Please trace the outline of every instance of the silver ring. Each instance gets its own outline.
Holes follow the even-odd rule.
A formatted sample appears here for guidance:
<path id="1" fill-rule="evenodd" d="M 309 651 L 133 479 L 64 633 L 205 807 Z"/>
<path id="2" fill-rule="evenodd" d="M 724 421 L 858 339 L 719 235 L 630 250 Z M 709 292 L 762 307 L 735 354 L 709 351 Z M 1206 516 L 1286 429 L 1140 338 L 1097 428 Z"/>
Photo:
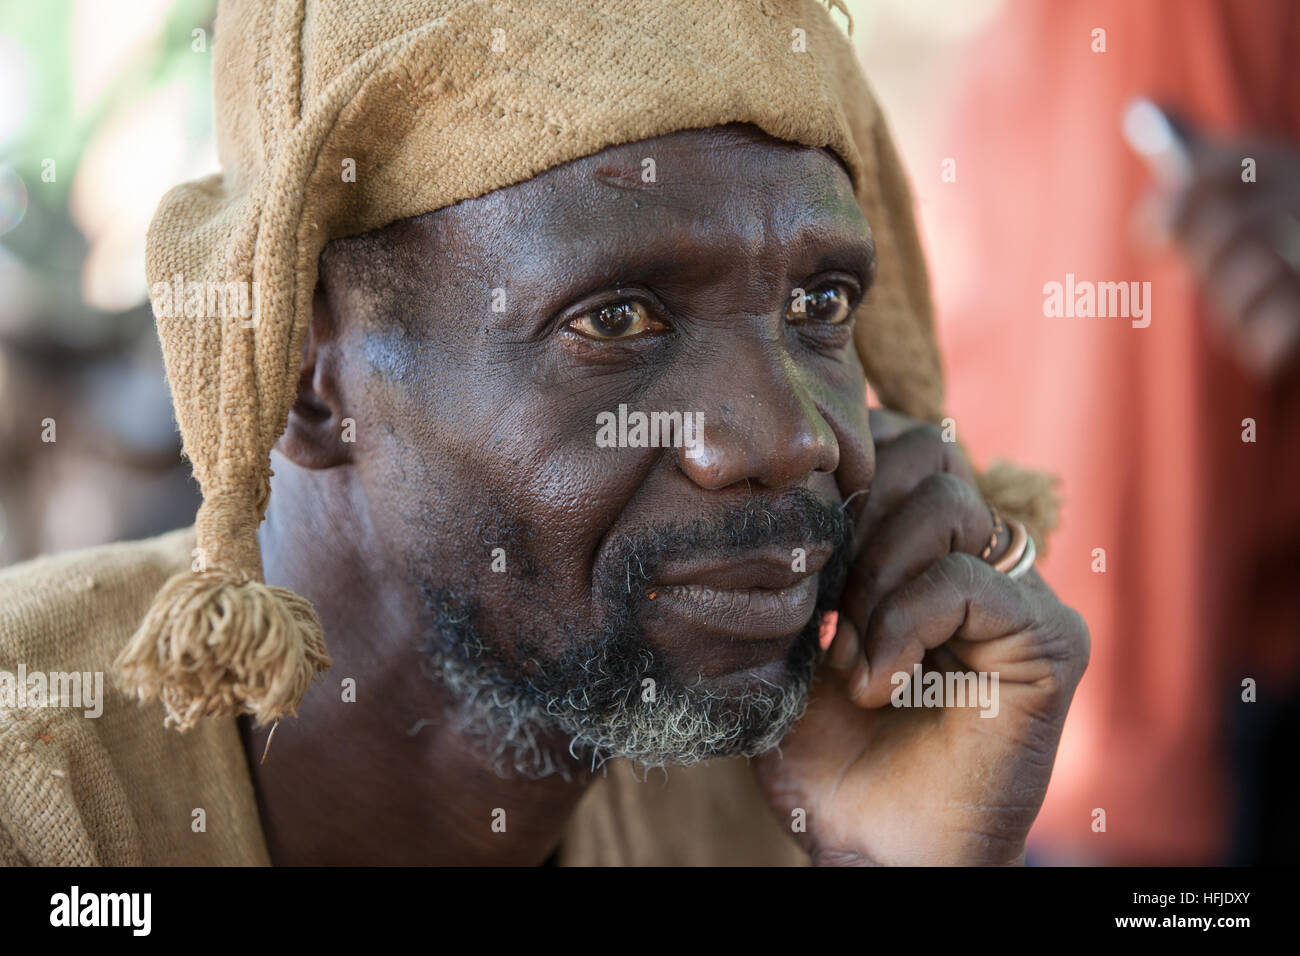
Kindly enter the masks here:
<path id="1" fill-rule="evenodd" d="M 1016 579 L 1022 577 L 1034 566 L 1036 557 L 1036 547 L 1032 536 L 1027 536 L 1025 551 L 1016 564 L 1005 572 L 1009 578 Z"/>

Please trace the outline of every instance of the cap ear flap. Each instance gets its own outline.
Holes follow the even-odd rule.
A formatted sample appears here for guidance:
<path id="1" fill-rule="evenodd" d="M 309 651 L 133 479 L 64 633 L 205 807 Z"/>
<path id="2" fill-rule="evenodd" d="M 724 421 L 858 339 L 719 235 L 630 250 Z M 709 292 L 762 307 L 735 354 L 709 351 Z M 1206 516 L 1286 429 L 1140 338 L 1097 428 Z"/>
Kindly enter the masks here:
<path id="1" fill-rule="evenodd" d="M 843 92 L 842 97 L 862 160 L 865 181 L 858 200 L 873 230 L 879 267 L 875 284 L 861 306 L 855 330 L 856 346 L 868 379 L 884 407 L 924 421 L 939 423 L 944 416 L 944 387 L 941 358 L 936 338 L 928 273 L 914 215 L 909 184 L 882 115 L 871 97 Z M 996 461 L 986 472 L 976 474 L 980 494 L 1005 515 L 1023 523 L 1042 555 L 1047 553 L 1047 536 L 1056 528 L 1059 503 L 1054 476 Z M 851 77 L 849 84 L 866 82 Z"/>
<path id="2" fill-rule="evenodd" d="M 150 226 L 147 259 L 158 329 L 186 452 L 204 496 L 196 517 L 197 556 L 191 568 L 169 579 L 155 597 L 142 623 L 114 662 L 114 672 L 121 689 L 143 700 L 159 698 L 167 710 L 166 726 L 189 730 L 203 717 L 253 713 L 260 724 L 294 714 L 311 680 L 330 665 L 319 620 L 307 600 L 285 589 L 264 584 L 257 532 L 270 494 L 270 428 L 263 422 L 288 404 L 293 382 L 274 382 L 274 371 L 288 359 L 285 297 L 261 301 L 257 291 L 276 287 L 265 281 L 275 257 L 254 262 L 261 199 L 231 194 L 219 176 L 172 189 L 163 199 Z M 249 288 L 250 316 L 240 308 L 210 308 L 207 292 Z"/>
<path id="3" fill-rule="evenodd" d="M 1050 474 L 1021 468 L 1004 461 L 995 461 L 988 470 L 977 475 L 977 486 L 982 496 L 1005 516 L 1020 521 L 1033 539 L 1040 556 L 1046 556 L 1049 535 L 1057 526 L 1060 500 L 1056 490 L 1058 479 Z"/>
<path id="4" fill-rule="evenodd" d="M 858 98 L 848 110 L 856 142 L 862 156 L 864 182 L 858 198 L 871 229 L 876 249 L 877 279 L 860 307 L 855 330 L 856 347 L 871 385 L 885 407 L 936 424 L 943 416 L 943 380 L 940 356 L 934 330 L 928 271 L 915 222 L 909 184 L 884 120 L 868 95 Z"/>

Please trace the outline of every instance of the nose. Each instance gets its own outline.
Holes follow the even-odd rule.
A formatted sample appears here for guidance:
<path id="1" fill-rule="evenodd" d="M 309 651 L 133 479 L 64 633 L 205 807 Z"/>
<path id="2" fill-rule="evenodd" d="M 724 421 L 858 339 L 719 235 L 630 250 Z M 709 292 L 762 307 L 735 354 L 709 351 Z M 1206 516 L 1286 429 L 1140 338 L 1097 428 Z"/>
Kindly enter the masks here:
<path id="1" fill-rule="evenodd" d="M 777 354 L 727 355 L 727 365 L 703 376 L 708 383 L 697 395 L 697 407 L 703 418 L 692 446 L 677 449 L 679 467 L 697 486 L 716 491 L 742 481 L 773 490 L 799 485 L 814 471 L 834 472 L 839 462 L 839 446 L 832 428 L 815 403 L 805 378 L 807 374 L 782 350 Z"/>

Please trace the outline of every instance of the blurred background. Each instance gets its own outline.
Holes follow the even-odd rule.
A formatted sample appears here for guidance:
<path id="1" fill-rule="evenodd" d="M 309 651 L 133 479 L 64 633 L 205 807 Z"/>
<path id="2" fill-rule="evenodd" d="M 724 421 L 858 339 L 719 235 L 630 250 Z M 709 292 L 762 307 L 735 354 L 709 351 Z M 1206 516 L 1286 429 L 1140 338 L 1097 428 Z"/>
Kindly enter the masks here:
<path id="1" fill-rule="evenodd" d="M 170 185 L 217 169 L 212 123 L 209 54 L 214 3 L 207 0 L 4 2 L 0 2 L 0 563 L 119 539 L 145 537 L 192 523 L 199 498 L 181 459 L 143 272 L 145 230 L 158 200 Z"/>
<path id="2" fill-rule="evenodd" d="M 1293 772 L 1300 727 L 1300 421 L 1295 372 L 1300 333 L 1300 2 L 1273 0 L 847 0 L 856 48 L 889 117 L 911 178 L 928 255 L 958 438 L 980 466 L 1002 457 L 1059 475 L 1064 508 L 1042 574 L 1091 626 L 1093 657 L 1067 724 L 1055 775 L 1031 842 L 1031 864 L 1293 863 L 1300 855 L 1300 775 Z M 0 566 L 56 551 L 157 534 L 192 522 L 199 497 L 183 463 L 147 299 L 143 265 L 146 224 L 167 187 L 218 170 L 211 115 L 212 0 L 0 0 Z M 1135 329 L 1127 318 L 1046 317 L 1043 286 L 1070 275 L 1091 282 L 1150 282 L 1150 326 Z M 1125 108 L 1137 96 L 1165 107 L 1183 148 L 1141 159 L 1124 135 Z"/>

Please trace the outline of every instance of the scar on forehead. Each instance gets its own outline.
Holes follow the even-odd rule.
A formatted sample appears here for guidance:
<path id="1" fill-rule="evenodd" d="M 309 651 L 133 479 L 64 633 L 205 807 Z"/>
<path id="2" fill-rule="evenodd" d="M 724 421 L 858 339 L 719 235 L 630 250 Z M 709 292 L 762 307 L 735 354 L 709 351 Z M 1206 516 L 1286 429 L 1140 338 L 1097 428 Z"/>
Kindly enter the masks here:
<path id="1" fill-rule="evenodd" d="M 632 190 L 641 190 L 654 183 L 647 183 L 642 180 L 639 167 L 635 169 L 627 169 L 611 164 L 606 164 L 597 168 L 593 174 L 595 179 L 614 188 Z"/>

